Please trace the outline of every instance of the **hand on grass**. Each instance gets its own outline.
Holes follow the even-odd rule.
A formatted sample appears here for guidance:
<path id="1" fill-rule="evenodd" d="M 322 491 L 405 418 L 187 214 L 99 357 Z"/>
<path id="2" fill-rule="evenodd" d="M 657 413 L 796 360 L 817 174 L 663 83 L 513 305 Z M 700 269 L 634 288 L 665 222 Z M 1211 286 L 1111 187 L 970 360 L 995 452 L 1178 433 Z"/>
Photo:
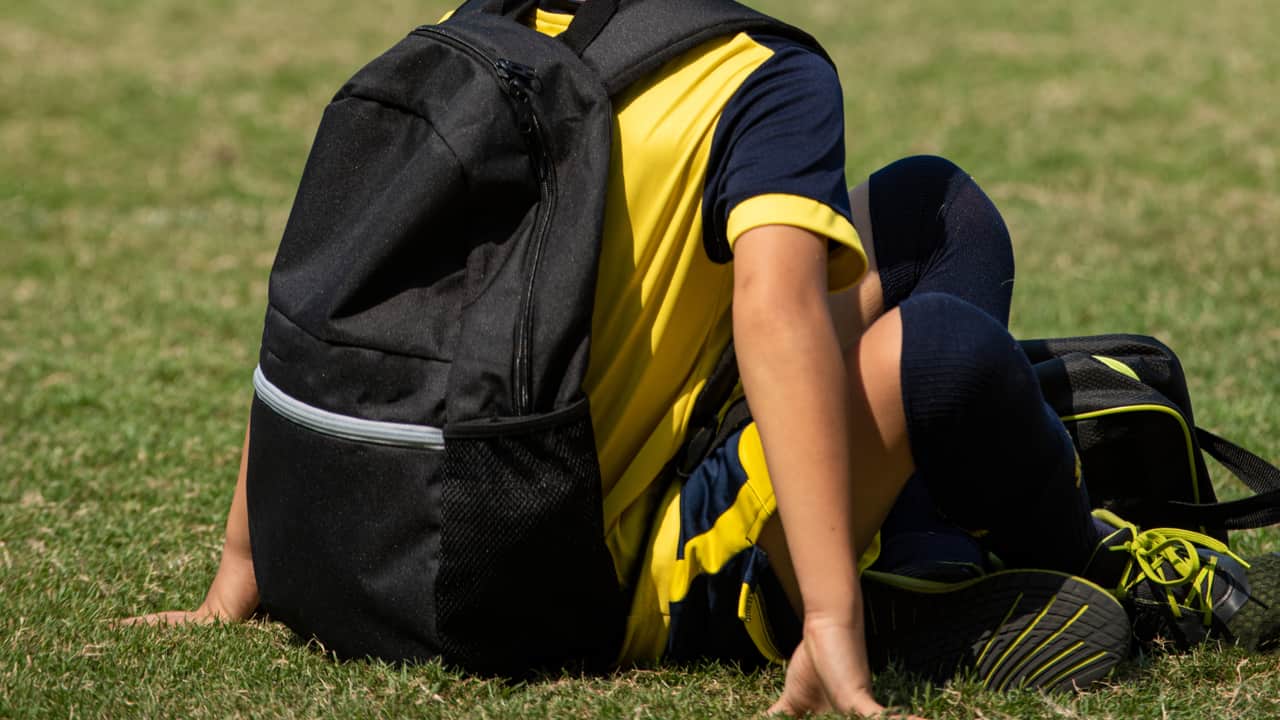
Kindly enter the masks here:
<path id="1" fill-rule="evenodd" d="M 809 657 L 806 644 L 802 642 L 797 648 L 787 665 L 784 688 L 781 698 L 769 709 L 768 715 L 782 714 L 795 717 L 802 717 L 812 713 L 824 713 L 833 709 L 827 698 L 826 693 Z"/>
<path id="2" fill-rule="evenodd" d="M 124 625 L 177 625 L 190 623 L 205 624 L 216 622 L 240 622 L 248 619 L 258 605 L 259 599 L 251 559 L 229 557 L 229 553 L 224 551 L 222 562 L 203 603 L 193 611 L 167 611 L 132 617 L 119 621 Z"/>
<path id="3" fill-rule="evenodd" d="M 202 604 L 194 610 L 167 611 L 132 617 L 119 621 L 124 625 L 177 625 L 190 623 L 205 624 L 216 622 L 238 622 L 246 620 L 252 615 L 259 602 L 259 598 L 251 555 L 245 550 L 233 548 L 229 542 L 224 548 L 219 568 Z"/>
<path id="4" fill-rule="evenodd" d="M 161 625 L 206 624 L 211 623 L 218 619 L 215 613 L 202 604 L 199 608 L 193 611 L 167 611 L 131 617 L 118 621 L 118 625 Z"/>
<path id="5" fill-rule="evenodd" d="M 789 661 L 782 697 L 768 710 L 769 714 L 783 714 L 797 717 L 833 711 L 867 717 L 905 717 L 909 720 L 924 720 L 916 716 L 892 714 L 874 698 L 870 683 L 870 673 L 865 661 L 854 652 L 854 641 L 861 642 L 857 628 L 851 625 L 806 623 L 804 638 Z"/>
<path id="6" fill-rule="evenodd" d="M 219 567 L 202 604 L 193 611 L 168 611 L 132 617 L 119 621 L 124 625 L 174 625 L 190 623 L 237 622 L 248 620 L 260 602 L 254 569 L 248 526 L 246 491 L 249 434 L 246 428 L 238 479 L 228 515 L 224 545 Z"/>

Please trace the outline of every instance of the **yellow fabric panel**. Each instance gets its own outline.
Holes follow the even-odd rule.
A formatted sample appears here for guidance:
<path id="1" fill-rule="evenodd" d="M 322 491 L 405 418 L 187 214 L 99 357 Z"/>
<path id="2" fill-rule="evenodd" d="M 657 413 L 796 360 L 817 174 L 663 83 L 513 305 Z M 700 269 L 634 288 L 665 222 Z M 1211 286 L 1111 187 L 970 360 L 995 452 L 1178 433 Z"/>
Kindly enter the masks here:
<path id="1" fill-rule="evenodd" d="M 693 402 L 731 335 L 732 266 L 712 264 L 701 244 L 702 196 L 714 132 L 722 110 L 744 80 L 773 54 L 745 34 L 712 41 L 669 64 L 616 100 L 611 177 L 607 192 L 605 228 L 593 320 L 592 354 L 585 386 L 590 400 L 603 481 L 606 535 L 621 578 L 638 562 L 643 540 L 624 529 L 623 514 L 648 514 L 647 502 L 635 506 L 677 448 L 686 428 Z"/>
<path id="2" fill-rule="evenodd" d="M 743 623 L 748 635 L 757 649 L 768 662 L 781 664 L 787 660 L 777 648 L 771 629 L 766 619 L 767 610 L 764 606 L 763 594 L 754 590 L 747 584 L 743 583 L 739 599 L 738 616 Z"/>
<path id="3" fill-rule="evenodd" d="M 870 544 L 860 555 L 857 562 L 857 569 L 860 574 L 868 569 L 879 557 L 881 553 L 881 535 L 877 530 Z"/>
<path id="4" fill-rule="evenodd" d="M 848 219 L 828 206 L 810 198 L 787 194 L 767 194 L 746 199 L 734 206 L 727 220 L 727 239 L 732 249 L 738 238 L 747 231 L 762 226 L 778 224 L 777 217 L 789 218 L 785 224 L 801 228 L 836 242 L 840 249 L 832 253 L 828 269 L 828 284 L 831 291 L 843 290 L 855 284 L 865 273 L 868 263 L 860 237 Z"/>
<path id="5" fill-rule="evenodd" d="M 643 552 L 643 563 L 640 577 L 634 590 L 620 664 L 659 659 L 665 651 L 670 622 L 670 605 L 685 599 L 695 578 L 720 571 L 734 556 L 750 547 L 757 541 L 765 523 L 775 510 L 774 499 L 767 478 L 754 480 L 748 475 L 733 504 L 720 515 L 711 529 L 688 540 L 684 546 L 683 557 L 677 558 L 681 526 L 680 501 L 680 484 L 674 484 L 661 500 L 660 508 L 654 519 L 653 531 Z"/>
<path id="6" fill-rule="evenodd" d="M 740 490 L 731 508 L 720 515 L 710 530 L 689 539 L 685 544 L 683 558 L 675 559 L 670 592 L 670 600 L 677 603 L 685 598 L 694 578 L 700 574 L 715 574 L 738 553 L 756 543 L 765 523 L 776 512 L 776 502 L 766 473 L 764 477 L 754 476 L 748 470 L 746 481 Z M 759 443 L 753 422 L 742 434 L 739 447 L 741 457 L 743 445 L 748 444 L 748 433 L 756 434 L 755 445 Z"/>
<path id="7" fill-rule="evenodd" d="M 660 513 L 653 518 L 653 532 L 643 556 L 643 564 L 633 595 L 623 643 L 617 664 L 624 666 L 637 662 L 657 660 L 664 655 L 668 637 L 671 580 L 679 541 L 680 519 L 680 485 L 673 484 L 662 499 Z"/>
<path id="8" fill-rule="evenodd" d="M 536 11 L 534 27 L 539 32 L 554 37 L 562 33 L 567 29 L 573 18 L 573 16 L 567 14 L 550 12 L 539 9 Z"/>

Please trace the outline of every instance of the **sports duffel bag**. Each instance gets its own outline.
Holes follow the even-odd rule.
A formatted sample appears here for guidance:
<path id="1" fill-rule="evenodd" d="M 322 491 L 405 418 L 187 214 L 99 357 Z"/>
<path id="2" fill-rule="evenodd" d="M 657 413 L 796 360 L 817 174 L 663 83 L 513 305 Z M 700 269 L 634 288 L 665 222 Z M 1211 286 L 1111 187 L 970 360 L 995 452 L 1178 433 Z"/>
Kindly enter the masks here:
<path id="1" fill-rule="evenodd" d="M 1037 373 L 1045 398 L 1062 419 L 1076 444 L 1092 505 L 1109 509 L 1141 527 L 1179 527 L 1201 531 L 1226 542 L 1228 530 L 1260 527 L 1280 522 L 1280 470 L 1241 447 L 1197 426 L 1181 363 L 1173 351 L 1156 339 L 1127 333 L 1081 337 L 1028 340 L 1021 342 Z M 1218 502 L 1204 455 L 1215 458 L 1250 489 L 1251 496 L 1229 502 Z"/>

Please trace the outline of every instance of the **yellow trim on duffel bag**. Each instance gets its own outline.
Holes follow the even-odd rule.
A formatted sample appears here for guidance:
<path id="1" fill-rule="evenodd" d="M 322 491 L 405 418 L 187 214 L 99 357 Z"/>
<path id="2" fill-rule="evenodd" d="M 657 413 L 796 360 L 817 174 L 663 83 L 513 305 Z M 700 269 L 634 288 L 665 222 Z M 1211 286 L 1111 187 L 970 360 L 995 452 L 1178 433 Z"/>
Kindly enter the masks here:
<path id="1" fill-rule="evenodd" d="M 1152 411 L 1166 414 L 1172 417 L 1177 421 L 1183 432 L 1187 451 L 1187 456 L 1192 478 L 1192 491 L 1194 502 L 1200 503 L 1199 480 L 1195 458 L 1195 447 L 1190 430 L 1181 414 L 1172 408 L 1155 404 L 1140 404 L 1142 405 L 1122 406 L 1068 416 L 1060 416 L 1063 423 L 1068 422 L 1092 419 L 1128 412 Z"/>

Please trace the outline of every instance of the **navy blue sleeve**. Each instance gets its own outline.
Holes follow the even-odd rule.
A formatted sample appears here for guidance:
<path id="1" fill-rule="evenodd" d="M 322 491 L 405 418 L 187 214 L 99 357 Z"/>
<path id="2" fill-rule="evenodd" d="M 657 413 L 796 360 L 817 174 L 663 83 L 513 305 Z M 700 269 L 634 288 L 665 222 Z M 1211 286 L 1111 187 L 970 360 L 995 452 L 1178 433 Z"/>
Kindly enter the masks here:
<path id="1" fill-rule="evenodd" d="M 843 95 L 835 69 L 823 58 L 795 41 L 756 35 L 755 40 L 775 51 L 773 56 L 751 74 L 726 105 L 713 138 L 703 199 L 704 246 L 711 260 L 722 263 L 733 259 L 727 235 L 727 222 L 733 209 L 742 201 L 761 195 L 781 194 L 801 196 L 825 204 L 847 219 L 851 219 L 845 174 Z"/>

